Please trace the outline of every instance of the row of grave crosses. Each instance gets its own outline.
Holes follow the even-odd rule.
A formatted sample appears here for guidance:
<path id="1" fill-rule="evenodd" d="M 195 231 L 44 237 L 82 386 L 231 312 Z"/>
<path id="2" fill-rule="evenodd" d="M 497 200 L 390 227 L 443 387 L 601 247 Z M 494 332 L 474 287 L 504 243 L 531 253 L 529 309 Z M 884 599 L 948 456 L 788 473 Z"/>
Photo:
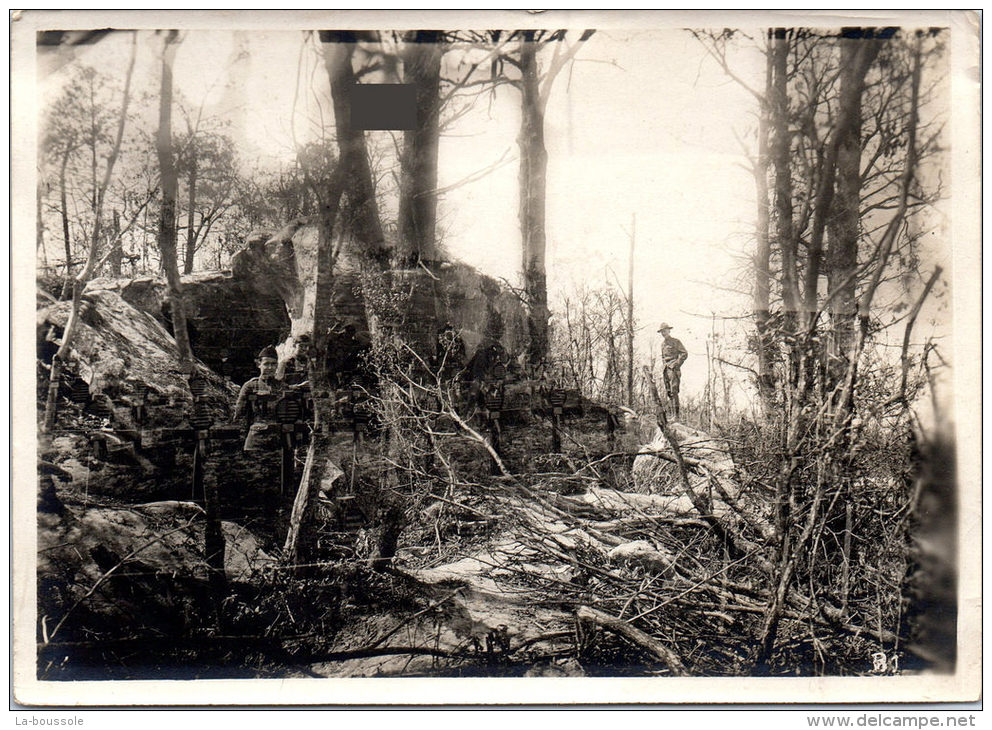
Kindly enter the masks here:
<path id="1" fill-rule="evenodd" d="M 191 446 L 194 454 L 193 499 L 203 498 L 201 469 L 203 460 L 209 456 L 211 442 L 239 440 L 244 437 L 240 425 L 216 425 L 214 412 L 206 396 L 207 380 L 194 371 L 187 379 L 192 399 L 192 408 L 185 425 L 174 427 L 147 428 L 149 411 L 153 404 L 153 392 L 147 384 L 139 384 L 130 399 L 130 410 L 134 428 L 119 428 L 114 425 L 114 405 L 108 396 L 102 393 L 91 394 L 89 386 L 82 378 L 76 377 L 69 383 L 69 399 L 106 425 L 88 434 L 96 457 L 104 461 L 110 454 L 124 450 L 145 449 L 157 446 Z M 313 410 L 313 397 L 309 389 L 291 389 L 278 393 L 254 393 L 249 396 L 253 413 L 264 418 L 279 434 L 279 447 L 282 451 L 281 488 L 284 493 L 293 488 L 294 450 L 308 434 Z M 366 392 L 355 384 L 343 398 L 328 396 L 344 405 L 341 412 L 345 419 L 344 429 L 352 431 L 356 443 L 362 440 L 371 422 L 371 411 Z M 330 429 L 332 424 L 325 423 L 323 428 Z"/>
<path id="2" fill-rule="evenodd" d="M 506 404 L 506 388 L 507 376 L 505 368 L 502 364 L 498 364 L 480 381 L 478 390 L 483 419 L 487 426 L 487 434 L 490 445 L 497 456 L 502 457 L 501 434 L 501 417 L 509 413 Z M 567 411 L 566 406 L 569 391 L 554 379 L 543 377 L 536 381 L 530 406 L 531 411 L 549 419 L 551 426 L 551 453 L 560 453 L 562 449 L 562 433 Z M 606 415 L 606 429 L 608 444 L 613 447 L 618 423 L 616 415 L 607 410 Z M 491 471 L 494 475 L 499 473 L 499 465 L 496 459 L 491 459 Z"/>
<path id="3" fill-rule="evenodd" d="M 192 498 L 207 501 L 203 489 L 203 464 L 209 455 L 211 442 L 239 440 L 244 432 L 239 425 L 215 425 L 214 413 L 206 397 L 207 381 L 201 374 L 192 372 L 187 379 L 193 402 L 187 425 L 173 428 L 146 429 L 153 391 L 146 385 L 140 383 L 131 400 L 131 415 L 136 429 L 113 428 L 113 405 L 105 394 L 91 395 L 85 381 L 77 377 L 70 385 L 70 399 L 81 405 L 88 405 L 88 410 L 110 426 L 89 434 L 96 456 L 104 460 L 111 452 L 124 448 L 182 445 L 192 446 L 194 461 Z M 344 418 L 333 423 L 323 421 L 322 428 L 326 430 L 351 430 L 356 444 L 361 443 L 370 426 L 372 415 L 368 394 L 356 383 L 349 390 L 312 393 L 307 386 L 250 394 L 252 413 L 266 421 L 269 429 L 277 429 L 281 454 L 280 487 L 283 494 L 295 489 L 295 450 L 310 433 L 315 398 L 328 400 L 343 407 L 338 411 Z M 495 367 L 478 382 L 478 402 L 490 444 L 496 455 L 502 457 L 501 419 L 506 413 L 506 373 L 503 367 Z M 537 391 L 538 401 L 530 408 L 548 418 L 551 424 L 551 453 L 559 453 L 566 410 L 567 391 L 555 383 L 544 382 Z M 607 437 L 613 441 L 617 420 L 607 413 Z M 497 459 L 490 459 L 492 474 L 500 472 Z M 250 448 L 250 434 L 244 448 Z"/>

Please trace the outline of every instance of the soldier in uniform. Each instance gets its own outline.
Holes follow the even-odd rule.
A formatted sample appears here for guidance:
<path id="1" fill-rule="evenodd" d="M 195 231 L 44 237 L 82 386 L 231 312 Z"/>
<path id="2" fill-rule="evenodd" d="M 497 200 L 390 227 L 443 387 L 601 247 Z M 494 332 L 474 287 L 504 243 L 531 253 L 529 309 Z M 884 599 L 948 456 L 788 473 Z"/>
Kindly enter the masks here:
<path id="1" fill-rule="evenodd" d="M 674 414 L 677 419 L 680 415 L 679 392 L 680 388 L 681 368 L 688 356 L 687 352 L 681 341 L 676 338 L 669 336 L 672 328 L 668 323 L 663 322 L 659 327 L 658 331 L 663 337 L 662 351 L 663 377 L 666 393 L 673 406 Z"/>
<path id="2" fill-rule="evenodd" d="M 267 346 L 260 352 L 256 361 L 259 368 L 259 376 L 248 380 L 242 387 L 238 397 L 235 409 L 235 420 L 247 426 L 248 431 L 244 444 L 244 451 L 274 450 L 279 447 L 278 430 L 269 426 L 274 423 L 274 405 L 282 396 L 285 388 L 284 383 L 276 378 L 278 356 L 273 346 Z"/>

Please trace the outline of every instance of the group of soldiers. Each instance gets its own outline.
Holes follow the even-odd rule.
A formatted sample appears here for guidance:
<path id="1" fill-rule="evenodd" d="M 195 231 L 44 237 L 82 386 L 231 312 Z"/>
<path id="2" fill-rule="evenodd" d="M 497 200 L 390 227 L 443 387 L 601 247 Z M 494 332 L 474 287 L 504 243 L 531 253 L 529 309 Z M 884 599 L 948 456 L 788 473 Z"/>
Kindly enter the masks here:
<path id="1" fill-rule="evenodd" d="M 276 377 L 278 369 L 278 355 L 274 347 L 268 345 L 259 354 L 257 361 L 259 375 L 245 382 L 240 391 L 235 408 L 235 420 L 248 427 L 244 450 L 265 450 L 273 447 L 270 425 L 275 421 L 271 406 L 290 391 L 305 387 L 308 383 L 291 383 L 286 379 Z M 431 365 L 441 377 L 450 380 L 465 378 L 477 383 L 505 374 L 510 358 L 497 337 L 486 337 L 470 360 L 466 362 L 465 343 L 449 322 L 439 330 Z M 672 327 L 664 321 L 657 330 L 662 336 L 663 385 L 676 419 L 680 414 L 680 392 L 681 368 L 689 355 L 682 342 L 671 335 Z M 340 387 L 346 385 L 342 380 L 355 375 L 362 347 L 352 324 L 343 331 L 344 337 L 328 355 L 327 369 L 333 385 Z"/>

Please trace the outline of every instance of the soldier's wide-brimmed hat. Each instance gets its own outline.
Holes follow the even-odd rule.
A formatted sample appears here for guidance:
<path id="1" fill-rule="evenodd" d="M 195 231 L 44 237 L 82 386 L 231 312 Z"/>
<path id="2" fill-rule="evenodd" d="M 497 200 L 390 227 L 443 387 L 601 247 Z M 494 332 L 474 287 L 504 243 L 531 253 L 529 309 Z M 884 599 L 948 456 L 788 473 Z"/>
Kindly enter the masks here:
<path id="1" fill-rule="evenodd" d="M 666 322 L 662 322 L 659 326 L 658 330 L 656 331 L 661 332 L 666 330 L 670 330 L 673 328 Z"/>

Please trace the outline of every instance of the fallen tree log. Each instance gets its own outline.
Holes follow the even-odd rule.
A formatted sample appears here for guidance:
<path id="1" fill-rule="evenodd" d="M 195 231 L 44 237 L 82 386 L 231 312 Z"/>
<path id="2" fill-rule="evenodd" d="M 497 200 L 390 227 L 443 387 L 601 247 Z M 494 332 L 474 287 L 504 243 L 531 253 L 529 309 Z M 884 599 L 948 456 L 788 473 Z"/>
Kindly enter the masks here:
<path id="1" fill-rule="evenodd" d="M 639 540 L 621 544 L 610 551 L 608 555 L 609 560 L 615 564 L 637 566 L 649 571 L 665 574 L 671 573 L 675 567 L 675 558 L 669 553 L 660 551 L 645 540 Z"/>
<path id="2" fill-rule="evenodd" d="M 651 495 L 628 492 L 621 492 L 607 488 L 592 487 L 585 493 L 572 499 L 579 500 L 614 513 L 635 510 L 660 512 L 667 516 L 699 514 L 691 499 L 684 495 Z M 726 508 L 719 504 L 715 506 L 721 516 L 727 513 Z M 710 514 L 703 510 L 704 519 Z"/>
<path id="3" fill-rule="evenodd" d="M 667 666 L 672 673 L 677 676 L 688 676 L 688 672 L 679 656 L 663 644 L 642 631 L 615 617 L 587 606 L 580 606 L 575 613 L 579 620 L 587 622 L 607 630 L 623 638 L 649 653 Z"/>
<path id="4" fill-rule="evenodd" d="M 605 521 L 593 521 L 588 523 L 591 528 L 601 531 L 608 531 L 659 526 L 672 526 L 709 528 L 708 524 L 701 519 L 691 517 L 648 515 L 642 516 L 638 515 L 633 517 L 623 517 Z"/>

